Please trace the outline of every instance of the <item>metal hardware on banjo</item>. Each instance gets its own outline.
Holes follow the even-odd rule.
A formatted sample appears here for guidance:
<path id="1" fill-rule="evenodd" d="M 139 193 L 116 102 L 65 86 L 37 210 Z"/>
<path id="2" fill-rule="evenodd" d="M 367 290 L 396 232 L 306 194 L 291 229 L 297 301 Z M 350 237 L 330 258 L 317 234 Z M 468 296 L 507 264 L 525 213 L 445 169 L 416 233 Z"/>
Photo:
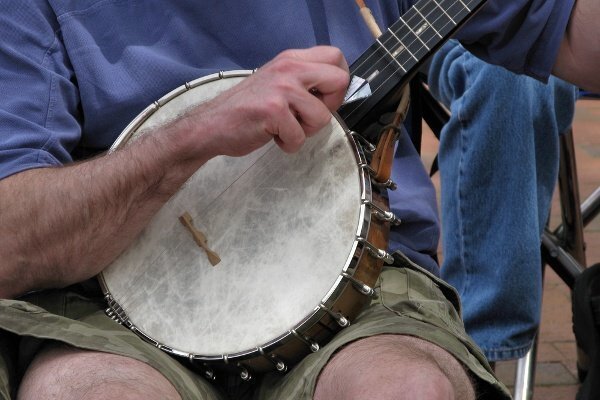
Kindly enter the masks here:
<path id="1" fill-rule="evenodd" d="M 307 139 L 301 150 L 293 155 L 284 154 L 273 142 L 244 157 L 215 157 L 202 166 L 160 210 L 130 247 L 98 276 L 109 307 L 107 313 L 150 343 L 171 354 L 188 360 L 212 378 L 221 370 L 238 374 L 244 379 L 250 379 L 253 373 L 274 370 L 283 372 L 310 352 L 318 351 L 338 331 L 349 325 L 375 294 L 374 286 L 384 262 L 392 263 L 393 258 L 386 251 L 389 226 L 400 222 L 388 209 L 387 200 L 380 192 L 394 183 L 372 181 L 369 161 L 363 149 L 364 140 L 346 127 L 345 120 L 353 128 L 361 124 L 367 111 L 372 110 L 382 98 L 381 90 L 375 87 L 370 95 L 345 105 L 319 134 Z M 192 107 L 210 99 L 244 79 L 252 71 L 231 71 L 200 78 L 176 89 L 151 105 L 129 124 L 110 150 L 118 150 L 151 129 L 165 124 Z M 393 45 L 382 36 L 351 68 L 352 74 L 371 77 L 370 85 L 380 82 L 386 91 L 403 85 L 422 63 L 413 60 L 423 50 L 402 44 L 408 55 L 404 62 L 397 40 L 407 21 L 396 30 L 388 30 Z M 411 32 L 443 34 L 426 36 L 428 56 L 485 0 L 467 0 L 470 9 L 451 12 L 452 0 L 420 0 L 411 15 L 428 15 L 424 7 L 447 7 L 443 13 L 453 24 L 449 27 L 418 21 Z M 379 56 L 371 64 L 377 76 L 365 65 L 370 56 L 378 54 L 386 43 L 390 46 L 383 54 L 395 56 L 394 63 L 402 65 L 403 75 L 396 69 L 385 72 L 390 63 Z"/>

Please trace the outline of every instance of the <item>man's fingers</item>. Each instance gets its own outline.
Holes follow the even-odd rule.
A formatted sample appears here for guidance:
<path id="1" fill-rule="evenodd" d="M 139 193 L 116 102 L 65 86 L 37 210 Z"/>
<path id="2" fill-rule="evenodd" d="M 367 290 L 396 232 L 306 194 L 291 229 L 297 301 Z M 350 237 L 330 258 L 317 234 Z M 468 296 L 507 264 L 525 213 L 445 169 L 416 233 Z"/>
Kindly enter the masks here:
<path id="1" fill-rule="evenodd" d="M 282 52 L 278 57 L 289 57 L 296 58 L 303 61 L 312 62 L 325 63 L 336 66 L 349 73 L 349 68 L 346 60 L 340 49 L 330 46 L 317 46 L 306 49 L 293 49 Z"/>
<path id="2" fill-rule="evenodd" d="M 271 132 L 277 145 L 286 153 L 293 153 L 299 151 L 305 141 L 306 137 L 305 132 L 296 116 L 291 112 L 284 112 L 280 117 L 276 123 L 277 125 L 273 127 Z"/>
<path id="3" fill-rule="evenodd" d="M 308 93 L 291 99 L 290 103 L 290 107 L 307 136 L 311 136 L 317 132 L 329 122 L 332 116 L 330 110 L 324 106 L 323 94 L 318 93 Z"/>
<path id="4" fill-rule="evenodd" d="M 238 132 L 238 126 L 254 122 L 253 128 L 243 130 L 243 136 L 236 135 L 234 142 L 225 147 L 224 154 L 247 154 L 241 148 L 248 145 L 251 151 L 265 143 L 272 137 L 279 147 L 288 154 L 300 150 L 306 139 L 321 130 L 332 118 L 331 112 L 336 110 L 341 105 L 348 83 L 348 68 L 341 51 L 332 47 L 320 47 L 303 50 L 290 50 L 282 53 L 227 93 L 227 98 L 222 99 L 228 106 L 237 110 L 233 131 Z"/>
<path id="5" fill-rule="evenodd" d="M 321 71 L 305 76 L 301 76 L 300 78 L 305 80 L 305 84 L 327 107 L 331 111 L 336 111 L 342 104 L 349 82 L 349 75 L 336 67 L 327 66 L 319 69 Z"/>
<path id="6" fill-rule="evenodd" d="M 332 47 L 322 46 L 309 49 L 285 51 L 264 67 L 268 70 L 272 69 L 298 81 L 303 88 L 316 94 L 331 111 L 335 111 L 342 103 L 349 81 L 348 66 L 340 50 Z"/>

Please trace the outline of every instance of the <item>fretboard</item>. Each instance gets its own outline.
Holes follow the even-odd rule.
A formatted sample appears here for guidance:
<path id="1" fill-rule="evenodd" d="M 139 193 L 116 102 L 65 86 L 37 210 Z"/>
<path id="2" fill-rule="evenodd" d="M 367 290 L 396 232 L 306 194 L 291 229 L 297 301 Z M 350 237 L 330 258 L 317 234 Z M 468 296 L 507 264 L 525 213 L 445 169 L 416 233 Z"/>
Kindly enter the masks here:
<path id="1" fill-rule="evenodd" d="M 353 101 L 341 107 L 338 112 L 349 127 L 354 130 L 366 116 L 377 108 L 383 100 L 388 98 L 408 81 L 436 50 L 470 17 L 484 4 L 486 0 L 419 0 L 397 21 L 386 30 L 350 67 L 351 75 L 367 80 L 370 87 L 371 94 L 365 98 Z"/>

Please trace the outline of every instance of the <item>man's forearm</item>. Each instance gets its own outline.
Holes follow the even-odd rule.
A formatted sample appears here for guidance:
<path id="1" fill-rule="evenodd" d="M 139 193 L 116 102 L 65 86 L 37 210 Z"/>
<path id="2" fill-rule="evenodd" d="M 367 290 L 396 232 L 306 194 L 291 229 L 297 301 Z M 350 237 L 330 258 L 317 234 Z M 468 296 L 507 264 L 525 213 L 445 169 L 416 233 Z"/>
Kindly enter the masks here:
<path id="1" fill-rule="evenodd" d="M 596 0 L 576 0 L 566 32 L 560 47 L 557 59 L 553 69 L 553 74 L 588 90 L 600 92 L 600 26 L 598 22 L 600 15 L 600 3 Z"/>
<path id="2" fill-rule="evenodd" d="M 155 213 L 202 162 L 197 160 L 187 162 L 176 156 L 176 149 L 168 152 L 158 138 L 148 136 L 128 148 L 100 158 L 66 167 L 37 169 L 19 173 L 0 182 L 0 197 L 2 201 L 0 212 L 0 261 L 0 297 L 14 297 L 27 291 L 52 287 L 61 287 L 93 276 L 122 252 Z"/>

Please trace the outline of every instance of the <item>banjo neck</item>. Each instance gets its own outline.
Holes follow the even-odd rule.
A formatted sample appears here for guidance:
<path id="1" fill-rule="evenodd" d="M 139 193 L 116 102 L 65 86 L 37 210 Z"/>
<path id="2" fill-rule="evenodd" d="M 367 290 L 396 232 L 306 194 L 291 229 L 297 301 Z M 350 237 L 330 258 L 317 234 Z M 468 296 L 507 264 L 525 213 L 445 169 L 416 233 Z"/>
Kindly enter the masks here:
<path id="1" fill-rule="evenodd" d="M 351 83 L 345 102 L 337 112 L 350 129 L 359 130 L 365 117 L 374 112 L 378 115 L 377 111 L 388 101 L 395 101 L 394 94 L 400 94 L 398 89 L 405 85 L 428 59 L 437 50 L 484 4 L 486 0 L 419 0 L 393 24 L 350 66 Z"/>

